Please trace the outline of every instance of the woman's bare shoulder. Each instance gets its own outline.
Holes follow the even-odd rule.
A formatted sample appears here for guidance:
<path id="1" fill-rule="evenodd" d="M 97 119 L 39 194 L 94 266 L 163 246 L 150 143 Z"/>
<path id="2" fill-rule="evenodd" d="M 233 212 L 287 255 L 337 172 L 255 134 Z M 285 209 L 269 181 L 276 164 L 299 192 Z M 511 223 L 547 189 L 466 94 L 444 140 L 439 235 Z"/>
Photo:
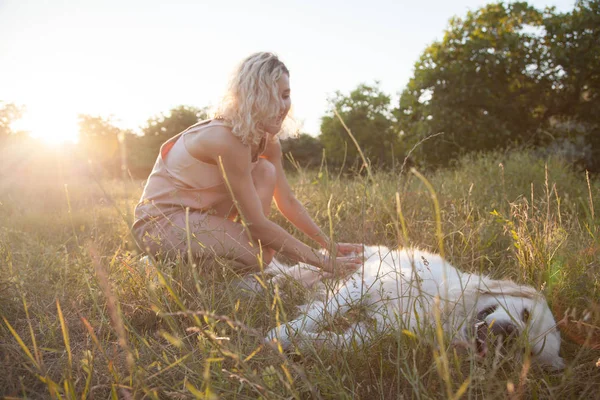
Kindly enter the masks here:
<path id="1" fill-rule="evenodd" d="M 247 146 L 245 145 L 234 135 L 229 127 L 221 124 L 207 125 L 201 130 L 185 136 L 185 145 L 189 153 L 194 157 L 202 161 L 212 160 L 216 161 L 219 156 L 232 154 L 242 157 L 246 155 L 249 157 L 249 151 Z"/>

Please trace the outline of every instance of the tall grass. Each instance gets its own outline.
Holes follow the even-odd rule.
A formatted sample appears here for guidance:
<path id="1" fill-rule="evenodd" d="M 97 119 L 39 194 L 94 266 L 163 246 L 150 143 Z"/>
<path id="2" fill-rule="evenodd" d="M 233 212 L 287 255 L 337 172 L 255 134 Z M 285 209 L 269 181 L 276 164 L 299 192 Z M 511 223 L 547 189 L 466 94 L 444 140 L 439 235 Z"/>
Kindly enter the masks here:
<path id="1" fill-rule="evenodd" d="M 300 169 L 289 177 L 296 193 L 318 223 L 341 241 L 416 246 L 445 253 L 446 258 L 463 270 L 510 278 L 544 290 L 557 320 L 562 320 L 563 354 L 569 365 L 563 374 L 551 374 L 515 360 L 487 360 L 479 362 L 449 346 L 439 349 L 434 344 L 448 341 L 396 331 L 365 347 L 341 352 L 317 350 L 288 354 L 261 341 L 267 330 L 293 316 L 307 294 L 291 283 L 255 294 L 244 290 L 239 278 L 223 260 L 206 260 L 193 269 L 186 260 L 144 265 L 130 235 L 131 211 L 141 192 L 141 182 L 91 181 L 63 177 L 21 186 L 16 178 L 0 195 L 0 366 L 0 395 L 11 398 L 123 398 L 446 398 L 458 394 L 464 398 L 594 398 L 600 391 L 600 306 L 599 181 L 569 167 L 559 159 L 540 160 L 525 151 L 465 158 L 451 169 L 425 175 L 371 171 L 372 176 L 345 177 L 323 165 L 319 172 Z M 272 219 L 304 239 L 284 218 L 273 212 Z M 439 204 L 439 214 L 434 211 L 429 183 Z"/>

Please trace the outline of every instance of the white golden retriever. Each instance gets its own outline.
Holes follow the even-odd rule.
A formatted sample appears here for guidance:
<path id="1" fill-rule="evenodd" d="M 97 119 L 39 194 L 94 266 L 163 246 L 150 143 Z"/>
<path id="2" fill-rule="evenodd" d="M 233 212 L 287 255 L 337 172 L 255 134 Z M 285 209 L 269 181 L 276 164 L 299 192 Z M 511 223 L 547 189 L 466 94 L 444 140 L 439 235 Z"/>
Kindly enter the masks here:
<path id="1" fill-rule="evenodd" d="M 484 357 L 491 342 L 498 349 L 520 345 L 531 354 L 533 361 L 546 368 L 558 370 L 564 368 L 564 360 L 559 356 L 560 336 L 554 318 L 543 296 L 532 287 L 520 285 L 507 280 L 495 280 L 474 274 L 461 273 L 440 256 L 415 249 L 393 250 L 384 247 L 373 246 L 364 248 L 364 267 L 345 280 L 328 287 L 320 281 L 318 272 L 303 263 L 289 268 L 274 262 L 269 271 L 278 271 L 292 276 L 306 286 L 313 286 L 317 288 L 312 302 L 301 307 L 301 316 L 273 329 L 267 334 L 267 340 L 277 340 L 285 350 L 295 344 L 300 347 L 311 345 L 337 348 L 353 344 L 363 345 L 372 340 L 375 334 L 384 333 L 390 329 L 410 331 L 417 335 L 432 331 L 438 323 L 455 344 L 465 344 Z M 368 316 L 351 324 L 345 332 L 335 333 L 328 329 L 336 316 L 341 316 L 358 307 Z"/>

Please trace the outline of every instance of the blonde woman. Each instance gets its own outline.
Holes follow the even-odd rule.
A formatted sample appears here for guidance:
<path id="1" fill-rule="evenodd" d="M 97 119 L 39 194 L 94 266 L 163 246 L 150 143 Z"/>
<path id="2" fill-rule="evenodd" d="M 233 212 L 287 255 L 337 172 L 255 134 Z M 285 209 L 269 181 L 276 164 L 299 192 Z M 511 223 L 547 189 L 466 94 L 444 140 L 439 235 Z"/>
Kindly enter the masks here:
<path id="1" fill-rule="evenodd" d="M 276 251 L 295 261 L 302 261 L 339 276 L 354 272 L 361 260 L 348 254 L 362 252 L 362 246 L 353 244 L 332 243 L 311 218 L 304 207 L 295 197 L 284 174 L 279 136 L 291 106 L 289 70 L 274 54 L 264 52 L 254 54 L 244 60 L 234 72 L 228 90 L 213 119 L 199 122 L 164 143 L 135 210 L 134 233 L 140 245 L 150 254 L 171 257 L 179 255 L 185 257 L 190 251 L 193 257 L 216 256 L 231 260 L 233 266 L 242 270 L 256 270 L 262 261 L 267 266 Z M 325 249 L 334 249 L 338 253 L 330 257 L 303 243 L 268 218 L 273 198 L 281 213 L 294 225 Z"/>

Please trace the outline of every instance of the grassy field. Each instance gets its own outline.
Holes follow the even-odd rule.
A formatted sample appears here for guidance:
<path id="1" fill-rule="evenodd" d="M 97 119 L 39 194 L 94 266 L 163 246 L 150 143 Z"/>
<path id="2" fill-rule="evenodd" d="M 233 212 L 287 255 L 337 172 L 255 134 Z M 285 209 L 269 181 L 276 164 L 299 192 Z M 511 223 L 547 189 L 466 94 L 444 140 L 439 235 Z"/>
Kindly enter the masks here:
<path id="1" fill-rule="evenodd" d="M 600 182 L 581 172 L 574 172 L 558 159 L 538 160 L 527 153 L 466 158 L 453 169 L 425 175 L 426 181 L 413 174 L 374 173 L 373 177 L 339 177 L 337 171 L 299 171 L 290 178 L 297 195 L 322 227 L 342 241 L 416 246 L 443 253 L 455 265 L 464 270 L 510 278 L 543 289 L 562 329 L 562 353 L 569 366 L 561 373 L 550 373 L 514 360 L 477 360 L 448 346 L 448 367 L 435 358 L 434 337 L 415 337 L 397 332 L 366 347 L 339 352 L 310 351 L 285 355 L 261 342 L 266 332 L 280 321 L 293 318 L 306 293 L 291 285 L 252 295 L 240 292 L 233 272 L 219 259 L 193 267 L 184 262 L 158 264 L 158 271 L 144 266 L 129 234 L 132 210 L 142 191 L 141 182 L 98 181 L 58 168 L 24 176 L 5 171 L 0 180 L 0 323 L 0 395 L 9 398 L 134 398 L 180 399 L 197 398 L 356 398 L 360 399 L 439 398 L 503 399 L 508 398 L 573 399 L 600 398 Z M 293 231 L 292 227 L 273 210 L 274 220 Z M 430 181 L 435 197 L 425 184 Z"/>

